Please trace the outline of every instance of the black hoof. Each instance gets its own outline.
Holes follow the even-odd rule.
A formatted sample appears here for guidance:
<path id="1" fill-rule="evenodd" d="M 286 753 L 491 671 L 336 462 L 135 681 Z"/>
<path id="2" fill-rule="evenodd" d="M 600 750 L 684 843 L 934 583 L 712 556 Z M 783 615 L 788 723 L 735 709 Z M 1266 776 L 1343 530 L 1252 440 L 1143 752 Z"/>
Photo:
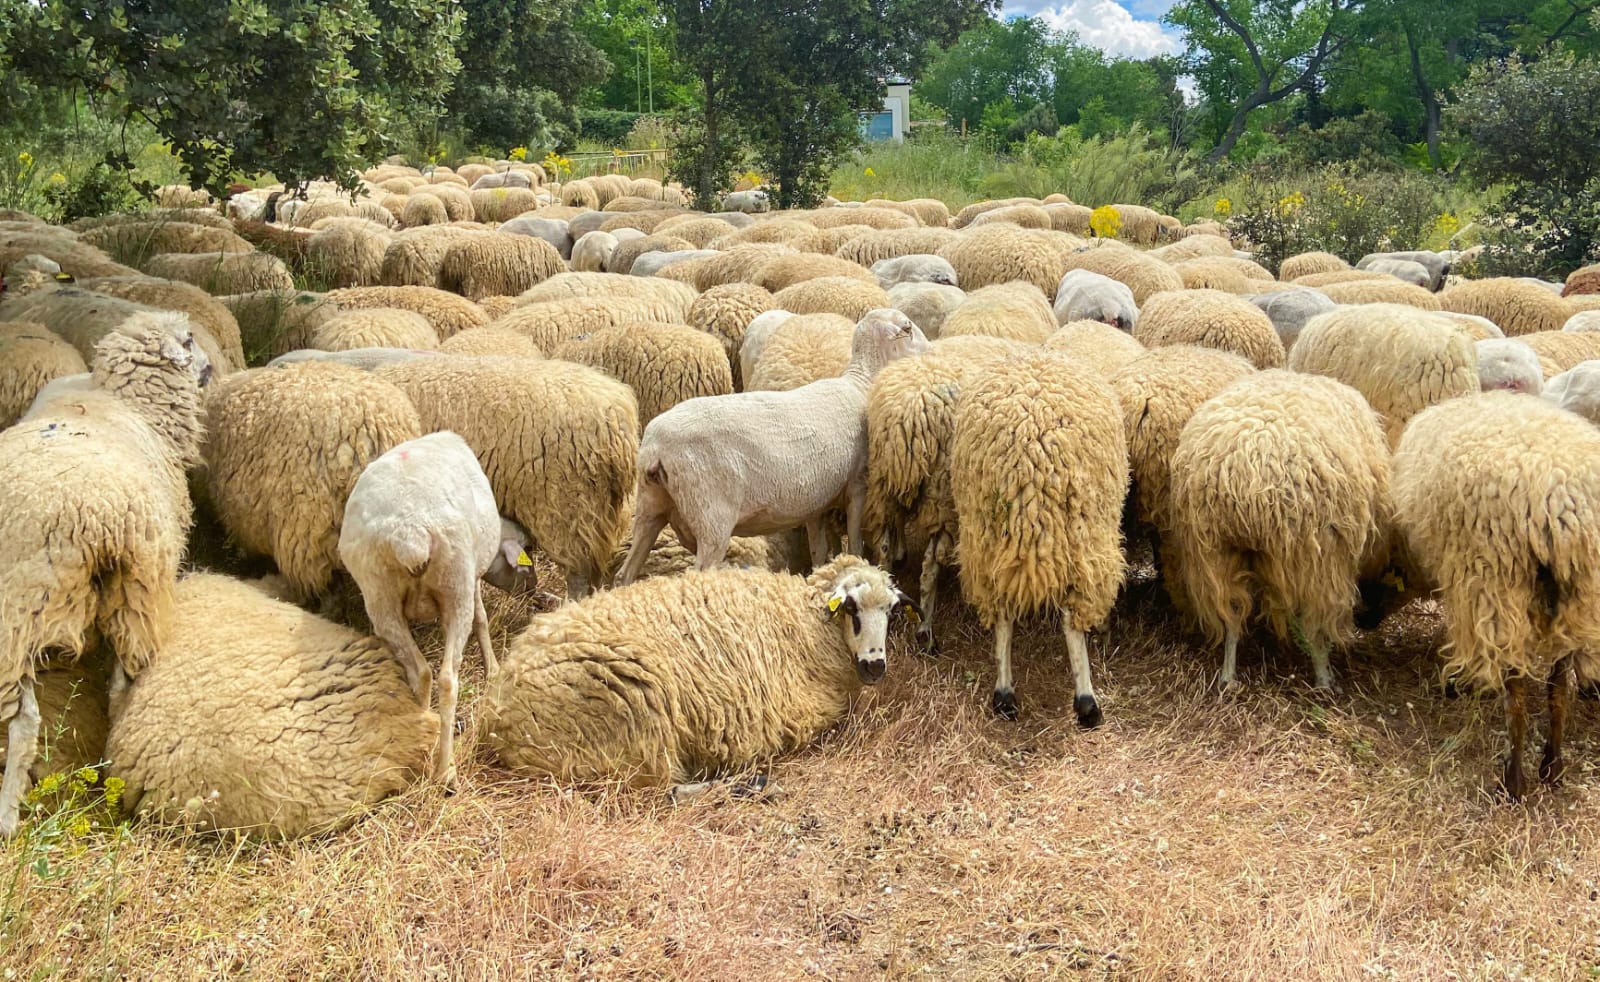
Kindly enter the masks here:
<path id="1" fill-rule="evenodd" d="M 1074 707 L 1080 726 L 1087 729 L 1095 728 L 1101 725 L 1103 719 L 1101 710 L 1094 696 L 1090 695 L 1078 695 L 1074 701 Z"/>
<path id="2" fill-rule="evenodd" d="M 767 774 L 756 774 L 734 783 L 730 789 L 730 796 L 737 799 L 744 799 L 760 797 L 766 791 L 769 780 Z"/>
<path id="3" fill-rule="evenodd" d="M 1443 689 L 1443 694 L 1446 699 L 1453 700 L 1458 699 L 1461 693 L 1455 681 L 1453 679 L 1445 681 Z"/>
<path id="4" fill-rule="evenodd" d="M 1555 787 L 1561 783 L 1565 775 L 1566 766 L 1563 756 L 1552 755 L 1551 748 L 1547 745 L 1542 759 L 1540 769 L 1540 778 L 1543 783 Z"/>
<path id="5" fill-rule="evenodd" d="M 995 714 L 1003 719 L 1015 721 L 1018 717 L 1018 701 L 1013 690 L 997 690 L 993 693 L 992 708 Z"/>
<path id="6" fill-rule="evenodd" d="M 1507 759 L 1502 772 L 1501 789 L 1507 798 L 1513 802 L 1521 801 L 1529 790 L 1527 784 L 1520 761 L 1513 759 Z"/>

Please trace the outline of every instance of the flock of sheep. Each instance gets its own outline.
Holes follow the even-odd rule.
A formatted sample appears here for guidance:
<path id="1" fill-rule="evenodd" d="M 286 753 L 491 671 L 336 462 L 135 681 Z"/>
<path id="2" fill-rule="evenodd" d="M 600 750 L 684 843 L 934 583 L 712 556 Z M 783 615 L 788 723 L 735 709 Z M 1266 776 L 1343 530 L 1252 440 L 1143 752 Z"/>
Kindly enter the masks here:
<path id="1" fill-rule="evenodd" d="M 1528 692 L 1547 695 L 1551 718 L 1539 777 L 1559 781 L 1569 704 L 1578 681 L 1600 676 L 1600 268 L 1563 283 L 1456 277 L 1451 254 L 1295 255 L 1274 276 L 1221 229 L 1122 204 L 1118 238 L 1092 237 L 1089 208 L 1061 198 L 985 201 L 952 214 L 938 200 L 835 202 L 814 211 L 768 212 L 763 196 L 742 193 L 717 214 L 690 212 L 677 188 L 615 175 L 550 184 L 537 166 L 501 161 L 425 172 L 391 162 L 367 172 L 359 197 L 242 190 L 220 206 L 174 187 L 155 211 L 52 226 L 15 211 L 0 219 L 0 716 L 5 744 L 0 833 L 16 832 L 30 784 L 47 771 L 106 760 L 130 813 L 154 820 L 284 837 L 332 827 L 423 778 L 453 784 L 459 665 L 473 638 L 484 654 L 488 682 L 473 711 L 487 752 L 508 769 L 567 781 L 691 787 L 804 745 L 841 718 L 859 687 L 884 678 L 893 622 L 903 615 L 932 650 L 941 570 L 958 566 L 961 597 L 994 632 L 996 713 L 1019 714 L 1010 654 L 1015 627 L 1039 612 L 1059 612 L 1081 725 L 1100 724 L 1088 635 L 1105 624 L 1134 555 L 1147 543 L 1172 607 L 1219 648 L 1220 685 L 1235 685 L 1238 641 L 1255 620 L 1309 659 L 1316 687 L 1334 686 L 1333 653 L 1409 599 L 1436 593 L 1448 620 L 1447 675 L 1504 694 L 1512 746 L 1503 786 L 1521 796 Z M 538 553 L 565 573 L 567 601 L 493 651 L 482 584 L 526 598 Z M 249 581 L 183 565 L 225 549 L 272 571 Z M 438 678 L 410 632 L 433 620 L 444 635 Z M 374 637 L 345 624 L 343 593 L 358 587 Z M 889 568 L 920 580 L 917 604 L 896 586 Z"/>

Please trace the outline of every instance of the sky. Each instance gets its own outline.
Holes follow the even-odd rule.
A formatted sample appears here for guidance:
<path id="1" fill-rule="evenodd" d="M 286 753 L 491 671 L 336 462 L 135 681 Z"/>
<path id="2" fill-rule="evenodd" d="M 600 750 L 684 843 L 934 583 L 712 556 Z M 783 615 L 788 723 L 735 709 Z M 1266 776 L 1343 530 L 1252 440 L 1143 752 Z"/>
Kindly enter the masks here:
<path id="1" fill-rule="evenodd" d="M 1178 52 L 1182 48 L 1178 33 L 1160 23 L 1161 15 L 1173 5 L 1174 0 L 1061 0 L 1054 2 L 1039 0 L 1005 0 L 1000 16 L 1039 16 L 1054 28 L 1075 32 L 1084 43 L 1098 47 L 1113 54 L 1137 58 Z"/>

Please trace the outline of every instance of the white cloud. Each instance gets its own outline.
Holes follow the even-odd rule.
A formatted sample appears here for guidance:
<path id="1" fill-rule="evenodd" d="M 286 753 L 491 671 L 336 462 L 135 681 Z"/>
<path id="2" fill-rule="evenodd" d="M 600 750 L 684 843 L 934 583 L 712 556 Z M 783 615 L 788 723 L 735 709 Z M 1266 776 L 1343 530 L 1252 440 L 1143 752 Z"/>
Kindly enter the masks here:
<path id="1" fill-rule="evenodd" d="M 1082 42 L 1116 55 L 1139 58 L 1179 52 L 1182 46 L 1178 34 L 1163 27 L 1159 22 L 1159 15 L 1172 5 L 1172 0 L 1128 0 L 1135 9 L 1149 16 L 1143 20 L 1113 0 L 1069 0 L 1063 3 L 1042 3 L 1034 0 L 1006 3 L 1002 15 L 1038 16 L 1055 29 L 1075 32 Z"/>

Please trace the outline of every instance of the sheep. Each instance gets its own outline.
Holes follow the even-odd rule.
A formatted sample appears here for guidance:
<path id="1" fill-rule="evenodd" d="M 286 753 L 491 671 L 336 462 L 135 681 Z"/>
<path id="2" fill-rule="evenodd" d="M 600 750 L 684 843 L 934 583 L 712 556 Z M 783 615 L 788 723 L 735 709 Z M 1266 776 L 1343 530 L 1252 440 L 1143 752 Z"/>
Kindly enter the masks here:
<path id="1" fill-rule="evenodd" d="M 744 379 L 747 386 L 768 343 L 781 325 L 800 316 L 787 311 L 774 309 L 754 317 L 747 326 L 739 347 L 737 374 Z M 840 319 L 839 315 L 806 315 L 812 321 L 832 323 Z"/>
<path id="2" fill-rule="evenodd" d="M 1235 294 L 1251 294 L 1259 285 L 1235 266 L 1231 258 L 1226 260 L 1219 257 L 1203 257 L 1174 263 L 1172 268 L 1179 273 L 1185 289 L 1213 289 Z"/>
<path id="3" fill-rule="evenodd" d="M 862 208 L 826 208 L 803 214 L 802 218 L 819 228 L 831 228 L 843 225 L 865 225 L 876 230 L 918 227 L 918 219 L 910 214 L 890 208 Z"/>
<path id="4" fill-rule="evenodd" d="M 1600 310 L 1580 310 L 1570 316 L 1560 329 L 1564 332 L 1579 333 L 1590 332 L 1600 332 Z"/>
<path id="5" fill-rule="evenodd" d="M 40 323 L 74 346 L 87 363 L 92 361 L 96 345 L 106 334 L 125 332 L 134 324 L 151 323 L 184 329 L 218 374 L 226 374 L 238 367 L 236 354 L 228 350 L 206 330 L 181 313 L 159 310 L 149 305 L 67 286 L 43 289 L 16 298 L 0 301 L 0 321 L 17 320 Z M 150 321 L 139 318 L 147 314 L 175 314 Z"/>
<path id="6" fill-rule="evenodd" d="M 1427 251 L 1399 251 L 1395 252 L 1371 253 L 1364 256 L 1354 265 L 1357 270 L 1371 270 L 1388 273 L 1409 282 L 1415 282 L 1433 292 L 1439 292 L 1451 270 L 1451 262 L 1439 253 Z M 1414 271 L 1406 264 L 1423 267 L 1424 279 L 1419 282 L 1414 279 Z"/>
<path id="7" fill-rule="evenodd" d="M 1212 290 L 1186 290 L 1156 294 L 1142 306 L 1133 333 L 1134 338 L 1150 348 L 1173 344 L 1190 344 L 1238 353 L 1259 368 L 1279 368 L 1285 364 L 1284 346 L 1268 317 L 1251 303 L 1234 295 Z"/>
<path id="8" fill-rule="evenodd" d="M 1052 229 L 1051 215 L 1040 206 L 1029 204 L 1015 204 L 987 211 L 974 217 L 968 227 L 975 228 L 994 223 L 1005 223 L 1024 228 L 1041 229 Z"/>
<path id="9" fill-rule="evenodd" d="M 115 276 L 135 274 L 139 271 L 114 261 L 99 249 L 77 239 L 63 236 L 56 232 L 43 230 L 33 233 L 19 233 L 0 236 L 0 271 L 21 258 L 31 254 L 45 255 L 59 264 L 64 272 L 77 277 Z"/>
<path id="10" fill-rule="evenodd" d="M 1158 239 L 1161 226 L 1161 216 L 1152 209 L 1143 206 L 1126 204 L 1114 204 L 1110 206 L 1117 212 L 1120 219 L 1120 227 L 1116 235 L 1119 240 L 1138 245 L 1152 246 Z"/>
<path id="11" fill-rule="evenodd" d="M 1337 255 L 1325 252 L 1310 252 L 1288 257 L 1280 264 L 1279 275 L 1284 282 L 1297 281 L 1307 275 L 1347 271 L 1351 269 L 1350 264 Z"/>
<path id="12" fill-rule="evenodd" d="M 380 282 L 385 254 L 394 237 L 385 230 L 356 228 L 349 225 L 336 225 L 312 232 L 305 244 L 307 265 L 321 274 L 327 284 L 334 287 L 375 285 Z"/>
<path id="13" fill-rule="evenodd" d="M 998 362 L 965 382 L 956 409 L 950 455 L 963 594 L 994 633 L 997 671 L 991 707 L 999 717 L 1015 719 L 1019 710 L 1009 658 L 1014 621 L 1046 605 L 1060 610 L 1074 679 L 1074 710 L 1081 726 L 1098 727 L 1102 717 L 1090 676 L 1085 632 L 1105 622 L 1125 574 L 1118 527 L 1128 480 L 1127 452 L 1117 402 L 1105 383 L 1056 354 L 1037 352 Z"/>
<path id="14" fill-rule="evenodd" d="M 959 237 L 957 233 L 945 226 L 874 230 L 853 237 L 835 249 L 835 256 L 869 267 L 883 260 L 913 255 L 932 255 Z"/>
<path id="15" fill-rule="evenodd" d="M 638 407 L 629 387 L 589 367 L 556 360 L 440 357 L 416 360 L 379 369 L 379 377 L 398 386 L 416 408 L 426 431 L 450 430 L 460 435 L 476 454 L 504 514 L 527 530 L 530 542 L 564 570 L 569 599 L 609 585 L 610 559 L 624 531 L 624 512 L 638 451 Z"/>
<path id="16" fill-rule="evenodd" d="M 433 197 L 438 198 L 444 206 L 447 220 L 451 222 L 468 221 L 474 219 L 474 211 L 470 193 L 464 185 L 455 187 L 433 183 L 416 189 L 410 199 Z"/>
<path id="17" fill-rule="evenodd" d="M 1067 323 L 1050 335 L 1040 346 L 1044 349 L 1067 357 L 1076 364 L 1088 368 L 1101 378 L 1107 378 L 1130 361 L 1143 355 L 1148 350 L 1129 334 L 1115 327 L 1099 321 L 1082 320 Z"/>
<path id="18" fill-rule="evenodd" d="M 18 420 L 33 402 L 41 388 L 53 379 L 85 373 L 90 370 L 77 350 L 43 325 L 27 322 L 0 322 L 0 430 L 4 430 Z"/>
<path id="19" fill-rule="evenodd" d="M 1547 331 L 1517 336 L 1517 340 L 1532 349 L 1540 360 L 1542 370 L 1547 381 L 1555 375 L 1567 370 L 1584 361 L 1600 358 L 1600 335 L 1593 332 L 1579 332 Z"/>
<path id="20" fill-rule="evenodd" d="M 1363 280 L 1323 285 L 1317 288 L 1336 303 L 1341 305 L 1402 304 L 1429 311 L 1441 311 L 1440 298 L 1423 287 L 1400 281 L 1386 275 L 1381 279 Z"/>
<path id="21" fill-rule="evenodd" d="M 717 256 L 721 254 L 713 250 L 687 250 L 665 251 L 658 250 L 645 253 L 633 261 L 628 274 L 635 276 L 652 276 L 663 275 L 668 266 Z"/>
<path id="22" fill-rule="evenodd" d="M 78 280 L 75 285 L 98 294 L 126 299 L 157 309 L 181 311 L 188 315 L 191 325 L 200 327 L 215 343 L 222 357 L 211 361 L 213 370 L 223 374 L 243 368 L 246 364 L 239 324 L 233 314 L 220 300 L 191 284 L 142 276 L 97 277 Z"/>
<path id="23" fill-rule="evenodd" d="M 226 254 L 247 254 L 253 252 L 253 246 L 233 230 L 184 222 L 159 220 L 155 221 L 133 221 L 86 230 L 80 237 L 82 244 L 102 249 L 117 261 L 142 267 L 148 259 L 159 254 Z M 64 261 L 62 266 L 74 275 L 79 273 Z M 92 273 L 86 275 L 118 275 L 113 273 Z"/>
<path id="24" fill-rule="evenodd" d="M 939 329 L 939 337 L 946 338 L 974 334 L 1008 338 L 1029 343 L 1041 343 L 1058 328 L 1054 314 L 1044 296 L 1027 283 L 1021 281 L 987 286 L 971 291 L 957 308 L 947 315 Z"/>
<path id="25" fill-rule="evenodd" d="M 648 580 L 540 615 L 508 646 L 501 671 L 490 679 L 480 710 L 489 746 L 500 764 L 525 775 L 550 775 L 563 782 L 591 783 L 619 779 L 636 788 L 676 785 L 675 795 L 688 791 L 687 782 L 721 777 L 809 744 L 843 717 L 863 684 L 875 685 L 885 676 L 889 622 L 895 611 L 914 609 L 886 573 L 856 557 L 844 555 L 804 578 L 761 570 L 723 569 Z"/>
<path id="26" fill-rule="evenodd" d="M 1582 362 L 1552 377 L 1541 389 L 1536 386 L 1530 390 L 1535 394 L 1539 394 L 1552 404 L 1583 417 L 1592 423 L 1600 425 L 1600 359 Z"/>
<path id="27" fill-rule="evenodd" d="M 473 300 L 492 295 L 520 295 L 543 280 L 565 270 L 566 266 L 559 252 L 545 240 L 525 235 L 493 233 L 466 237 L 452 243 L 446 251 L 439 272 L 439 287 Z"/>
<path id="28" fill-rule="evenodd" d="M 322 361 L 307 361 L 232 375 L 210 393 L 206 401 L 205 488 L 212 507 L 236 547 L 245 554 L 272 558 L 297 603 L 328 597 L 338 566 L 337 544 L 346 496 L 365 466 L 392 447 L 423 434 L 419 415 L 403 392 L 376 375 L 352 366 Z"/>
<path id="29" fill-rule="evenodd" d="M 775 256 L 795 254 L 796 250 L 782 243 L 748 243 L 724 250 L 721 256 L 707 260 L 700 270 L 694 286 L 702 291 L 714 286 L 737 282 L 753 282 L 756 272 Z"/>
<path id="30" fill-rule="evenodd" d="M 834 313 L 856 321 L 869 310 L 891 306 L 888 294 L 874 282 L 852 277 L 825 276 L 798 282 L 775 292 L 772 301 L 777 307 L 799 314 Z"/>
<path id="31" fill-rule="evenodd" d="M 503 188 L 468 190 L 475 220 L 486 223 L 505 223 L 539 207 L 539 202 L 536 193 L 530 188 Z"/>
<path id="32" fill-rule="evenodd" d="M 503 188 L 526 188 L 533 189 L 542 183 L 533 172 L 509 170 L 500 172 L 493 172 L 481 175 L 473 179 L 468 189 L 473 191 Z"/>
<path id="33" fill-rule="evenodd" d="M 516 306 L 504 316 L 492 322 L 492 326 L 521 333 L 542 351 L 552 352 L 563 343 L 604 328 L 640 322 L 665 323 L 680 323 L 676 305 L 639 298 L 624 297 L 610 301 L 597 297 L 573 297 L 567 299 Z"/>
<path id="34" fill-rule="evenodd" d="M 594 298 L 599 299 L 628 298 L 655 302 L 666 312 L 672 321 L 682 322 L 696 297 L 696 290 L 689 285 L 653 278 L 626 278 L 602 273 L 566 272 L 549 278 L 517 297 L 519 306 L 571 298 Z"/>
<path id="35" fill-rule="evenodd" d="M 1508 277 L 1498 277 L 1462 282 L 1449 287 L 1437 296 L 1443 309 L 1487 317 L 1501 328 L 1507 336 L 1559 331 L 1571 314 L 1571 308 L 1562 298 L 1539 286 Z"/>
<path id="36" fill-rule="evenodd" d="M 1188 260 L 1212 257 L 1225 257 L 1230 259 L 1235 255 L 1232 246 L 1226 239 L 1215 236 L 1197 235 L 1183 238 L 1173 243 L 1149 250 L 1149 255 L 1162 259 L 1170 263 L 1177 264 Z"/>
<path id="37" fill-rule="evenodd" d="M 0 433 L 0 659 L 0 721 L 8 725 L 6 767 L 0 787 L 0 837 L 13 836 L 37 749 L 40 718 L 34 683 L 37 669 L 50 657 L 76 660 L 94 635 L 106 640 L 116 657 L 111 692 L 115 700 L 164 644 L 173 624 L 173 587 L 192 515 L 184 470 L 195 460 L 200 434 L 200 389 L 210 370 L 177 313 L 138 314 L 125 333 L 108 334 L 96 344 L 91 384 L 37 400 L 23 420 Z"/>
<path id="38" fill-rule="evenodd" d="M 600 329 L 577 341 L 570 341 L 555 350 L 552 356 L 598 368 L 632 388 L 637 400 L 640 429 L 669 408 L 691 398 L 727 394 L 733 392 L 731 368 L 719 341 L 687 325 L 640 323 Z"/>
<path id="39" fill-rule="evenodd" d="M 572 258 L 575 241 L 568 222 L 560 219 L 543 217 L 536 215 L 521 215 L 500 223 L 498 230 L 500 233 L 527 236 L 541 240 L 549 244 L 564 261 Z"/>
<path id="40" fill-rule="evenodd" d="M 34 784 L 50 773 L 71 773 L 85 767 L 98 767 L 106 758 L 106 741 L 109 724 L 109 688 L 112 659 L 102 644 L 88 648 L 77 660 L 49 662 L 35 670 L 33 686 L 40 717 L 40 726 L 36 756 L 28 780 Z M 0 728 L 0 761 L 8 754 L 6 731 Z"/>
<path id="41" fill-rule="evenodd" d="M 1114 246 L 1103 246 L 1096 248 L 1089 248 L 1066 255 L 1061 261 L 1056 278 L 1058 284 L 1061 273 L 1077 269 L 1082 269 L 1100 273 L 1127 285 L 1133 293 L 1135 302 L 1142 309 L 1153 294 L 1165 291 L 1180 291 L 1185 288 L 1181 273 L 1169 264 L 1136 250 Z"/>
<path id="42" fill-rule="evenodd" d="M 773 309 L 773 299 L 769 291 L 751 284 L 730 284 L 711 288 L 694 300 L 685 317 L 686 323 L 717 338 L 722 345 L 730 363 L 734 391 L 743 391 L 743 376 L 738 355 L 749 324 L 758 316 Z"/>
<path id="43" fill-rule="evenodd" d="M 1039 199 L 1028 197 L 1014 197 L 1003 199 L 994 199 L 977 202 L 964 207 L 949 221 L 953 229 L 963 229 L 970 225 L 978 216 L 986 212 L 1018 204 L 1043 204 Z"/>
<path id="44" fill-rule="evenodd" d="M 238 325 L 246 365 L 258 365 L 276 352 L 303 346 L 318 325 L 341 312 L 341 308 L 318 293 L 274 290 L 224 296 L 216 298 L 233 316 Z M 283 349 L 280 339 L 290 335 L 300 341 Z"/>
<path id="45" fill-rule="evenodd" d="M 440 729 L 432 777 L 447 787 L 454 787 L 453 735 L 456 715 L 457 677 L 469 633 L 474 633 L 490 675 L 497 671 L 480 584 L 497 554 L 513 564 L 526 557 L 519 542 L 502 538 L 502 525 L 491 487 L 470 447 L 458 435 L 444 430 L 402 443 L 370 462 L 355 482 L 346 501 L 338 543 L 338 556 L 360 589 L 373 630 L 399 658 L 406 679 L 423 706 L 431 705 L 432 672 L 409 627 L 412 622 L 439 620 L 444 634 L 439 690 Z"/>
<path id="46" fill-rule="evenodd" d="M 269 597 L 253 585 L 214 574 L 195 574 L 177 583 L 170 637 L 127 691 L 125 704 L 113 721 L 107 746 L 111 774 L 125 782 L 122 809 L 138 818 L 266 838 L 290 838 L 341 828 L 381 800 L 402 791 L 428 772 L 429 754 L 438 738 L 439 720 L 407 690 L 399 664 L 383 644 Z"/>
<path id="47" fill-rule="evenodd" d="M 1545 387 L 1545 380 L 1538 355 L 1526 344 L 1515 339 L 1492 338 L 1475 341 L 1475 351 L 1479 391 L 1490 391 L 1500 389 L 1539 395 Z"/>
<path id="48" fill-rule="evenodd" d="M 435 349 L 439 342 L 438 334 L 426 318 L 410 311 L 393 308 L 370 308 L 345 311 L 327 320 L 311 332 L 307 347 L 332 352 L 363 348 Z"/>
<path id="49" fill-rule="evenodd" d="M 152 256 L 142 264 L 142 269 L 151 276 L 191 283 L 214 295 L 232 294 L 267 289 L 294 289 L 293 277 L 284 262 L 275 256 L 257 252 L 165 253 Z"/>
<path id="50" fill-rule="evenodd" d="M 1415 261 L 1384 256 L 1377 257 L 1367 256 L 1362 259 L 1357 268 L 1385 274 L 1408 284 L 1428 289 L 1433 292 L 1433 277 L 1428 268 Z"/>
<path id="51" fill-rule="evenodd" d="M 572 270 L 583 272 L 605 272 L 608 260 L 619 244 L 615 236 L 608 232 L 596 230 L 585 234 L 572 245 L 570 256 Z"/>
<path id="52" fill-rule="evenodd" d="M 774 256 L 755 271 L 750 281 L 769 290 L 775 294 L 788 287 L 804 281 L 825 277 L 845 277 L 875 283 L 874 276 L 858 264 L 829 255 L 810 253 Z"/>
<path id="53" fill-rule="evenodd" d="M 1600 294 L 1600 265 L 1588 265 L 1572 271 L 1567 277 L 1562 290 L 1562 296 L 1567 297 Z"/>
<path id="54" fill-rule="evenodd" d="M 334 351 L 312 348 L 291 350 L 272 359 L 262 367 L 275 368 L 308 361 L 332 362 L 371 372 L 382 366 L 421 357 L 433 357 L 439 353 L 433 350 L 377 346 L 373 347 L 360 347 Z"/>
<path id="55" fill-rule="evenodd" d="M 889 305 L 907 314 L 930 339 L 938 338 L 944 321 L 966 298 L 966 293 L 957 287 L 915 282 L 896 285 L 888 290 Z"/>
<path id="56" fill-rule="evenodd" d="M 1500 781 L 1513 801 L 1530 790 L 1523 769 L 1528 684 L 1547 679 L 1551 720 L 1538 777 L 1549 784 L 1559 783 L 1565 770 L 1563 744 L 1573 688 L 1600 676 L 1600 567 L 1593 559 L 1600 551 L 1600 431 L 1584 420 L 1545 401 L 1512 393 L 1490 392 L 1431 408 L 1412 420 L 1393 458 L 1395 517 L 1413 560 L 1436 586 L 1444 609 L 1448 640 L 1445 673 L 1463 682 L 1504 695 L 1511 750 Z"/>
<path id="57" fill-rule="evenodd" d="M 1505 337 L 1503 331 L 1491 321 L 1478 315 L 1464 314 L 1440 310 L 1439 314 L 1453 323 L 1475 341 L 1491 339 L 1501 339 Z"/>
<path id="58" fill-rule="evenodd" d="M 958 285 L 958 276 L 949 262 L 938 256 L 929 254 L 911 254 L 877 261 L 870 266 L 870 271 L 884 291 L 902 283 L 929 283 L 953 287 Z"/>
<path id="59" fill-rule="evenodd" d="M 1212 643 L 1225 648 L 1219 682 L 1226 688 L 1235 682 L 1239 636 L 1258 598 L 1261 614 L 1280 641 L 1292 638 L 1310 654 L 1316 688 L 1332 689 L 1329 648 L 1343 645 L 1352 634 L 1358 575 L 1373 566 L 1386 545 L 1390 518 L 1389 451 L 1375 413 L 1357 391 L 1336 380 L 1275 369 L 1245 376 L 1200 406 L 1184 426 L 1170 464 L 1170 517 L 1181 560 L 1177 580 L 1190 610 Z"/>
<path id="60" fill-rule="evenodd" d="M 866 460 L 865 403 L 871 379 L 884 364 L 926 348 L 927 341 L 904 315 L 888 308 L 869 312 L 856 326 L 850 364 L 843 375 L 784 392 L 752 392 L 690 400 L 662 414 L 646 427 L 638 458 L 638 487 L 631 550 L 618 580 L 624 585 L 636 579 L 661 529 L 670 523 L 681 542 L 695 549 L 698 568 L 704 571 L 722 561 L 732 535 L 766 534 L 805 525 L 814 565 L 821 566 L 827 559 L 821 516 L 841 497 L 846 500 L 848 552 L 861 555 Z"/>
<path id="61" fill-rule="evenodd" d="M 419 314 L 431 323 L 441 341 L 461 331 L 486 325 L 490 318 L 478 305 L 465 298 L 445 291 L 424 286 L 370 286 L 332 290 L 325 295 L 326 300 L 339 307 L 350 309 L 395 308 Z"/>
<path id="62" fill-rule="evenodd" d="M 1055 292 L 1054 315 L 1059 326 L 1080 320 L 1098 321 L 1128 332 L 1132 331 L 1138 315 L 1138 309 L 1131 290 L 1124 284 L 1102 274 L 1083 269 L 1075 269 L 1066 273 L 1061 279 Z"/>
<path id="63" fill-rule="evenodd" d="M 711 243 L 730 231 L 730 226 L 720 219 L 700 214 L 686 213 L 667 218 L 655 227 L 654 232 L 661 234 L 670 234 L 690 242 L 698 249 L 709 247 Z"/>
<path id="64" fill-rule="evenodd" d="M 1474 342 L 1445 318 L 1406 306 L 1374 304 L 1343 308 L 1312 318 L 1288 358 L 1288 366 L 1295 371 L 1334 378 L 1356 389 L 1379 414 L 1390 447 L 1396 445 L 1407 422 L 1423 409 L 1440 402 L 1479 391 Z"/>
<path id="65" fill-rule="evenodd" d="M 482 298 L 476 302 L 480 309 L 490 318 L 491 322 L 500 318 L 511 312 L 516 306 L 516 298 L 508 296 L 492 296 Z"/>
<path id="66" fill-rule="evenodd" d="M 959 283 L 967 290 L 1019 280 L 1031 283 L 1048 297 L 1052 297 L 1063 273 L 1062 254 L 1043 233 L 1001 223 L 966 232 L 940 249 L 938 255 L 950 263 L 957 273 Z"/>
<path id="67" fill-rule="evenodd" d="M 1296 287 L 1246 296 L 1248 300 L 1267 315 L 1287 353 L 1292 353 L 1293 347 L 1305 326 L 1313 317 L 1334 309 L 1338 305 L 1326 294 L 1316 289 L 1304 289 Z"/>
<path id="68" fill-rule="evenodd" d="M 931 198 L 920 198 L 903 201 L 897 201 L 886 199 L 870 199 L 862 203 L 863 208 L 886 208 L 895 210 L 914 218 L 922 225 L 941 227 L 949 226 L 950 214 L 948 206 L 940 200 Z"/>
<path id="69" fill-rule="evenodd" d="M 821 379 L 837 377 L 845 371 L 851 361 L 856 323 L 841 315 L 827 313 L 818 315 L 799 315 L 783 321 L 763 343 L 752 347 L 753 358 L 749 362 L 749 374 L 745 376 L 745 391 L 778 391 L 791 390 Z"/>
<path id="70" fill-rule="evenodd" d="M 472 356 L 518 357 L 535 358 L 543 357 L 540 349 L 525 336 L 514 331 L 495 327 L 483 327 L 460 332 L 438 346 L 439 353 Z"/>

